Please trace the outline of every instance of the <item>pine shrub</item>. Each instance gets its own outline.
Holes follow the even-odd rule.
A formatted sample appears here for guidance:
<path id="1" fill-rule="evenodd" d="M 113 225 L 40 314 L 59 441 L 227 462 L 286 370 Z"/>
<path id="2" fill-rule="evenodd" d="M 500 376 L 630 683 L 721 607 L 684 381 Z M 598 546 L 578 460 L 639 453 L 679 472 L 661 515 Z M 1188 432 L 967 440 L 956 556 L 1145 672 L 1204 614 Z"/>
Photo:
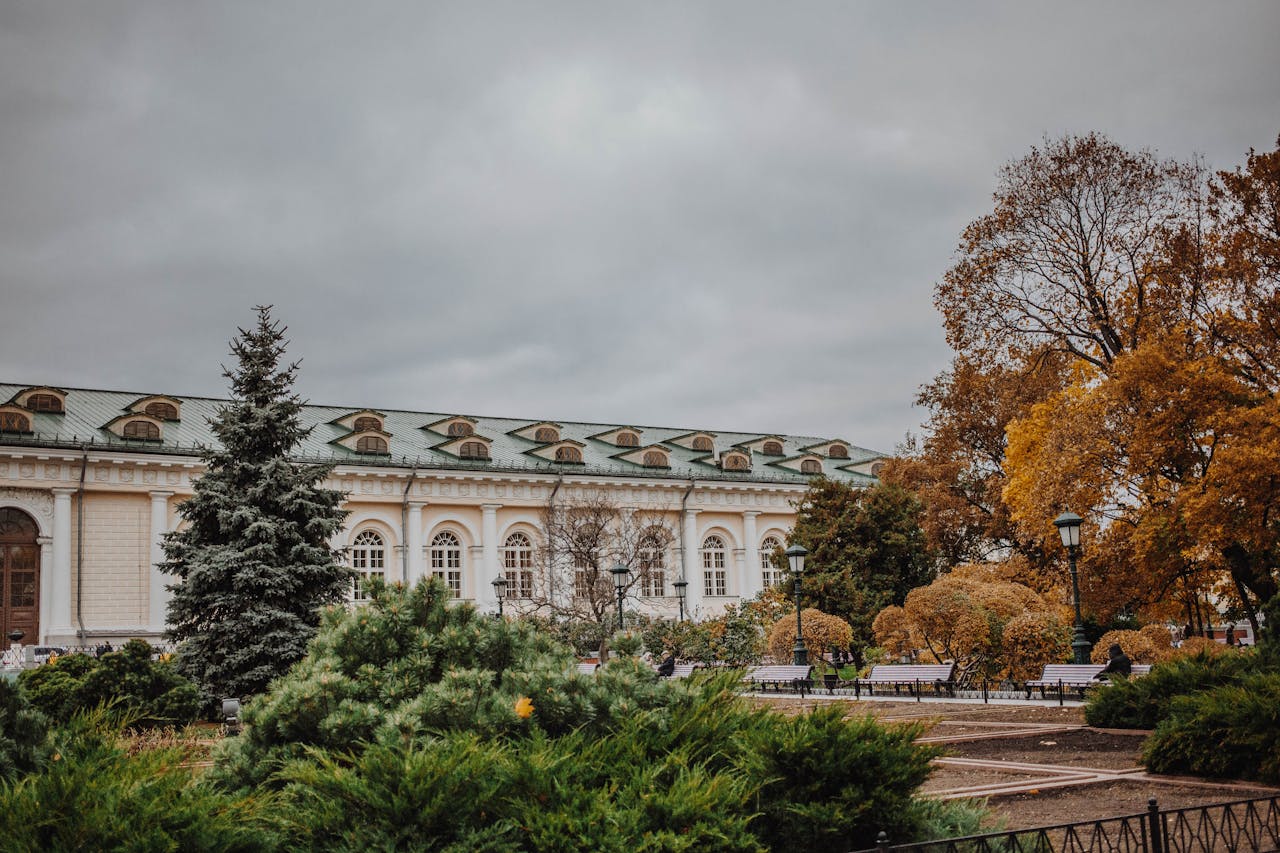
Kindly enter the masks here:
<path id="1" fill-rule="evenodd" d="M 0 782 L 15 779 L 35 771 L 41 766 L 48 752 L 46 744 L 48 731 L 48 722 L 45 716 L 31 706 L 18 685 L 9 679 L 0 676 Z"/>
<path id="2" fill-rule="evenodd" d="M 200 705 L 199 692 L 195 685 L 177 672 L 172 662 L 153 660 L 154 649 L 143 640 L 131 640 L 119 650 L 94 658 L 82 654 L 66 655 L 42 666 L 21 672 L 19 679 L 33 705 L 53 720 L 66 720 L 75 714 L 106 706 L 129 716 L 135 728 L 186 724 L 195 719 Z"/>
<path id="3" fill-rule="evenodd" d="M 1161 773 L 1177 773 L 1222 778 L 1254 780 L 1271 784 L 1280 784 L 1280 672 L 1270 670 L 1252 673 L 1232 683 L 1197 692 L 1174 699 L 1168 716 L 1162 720 L 1144 746 L 1143 760 L 1149 770 Z"/>
<path id="4" fill-rule="evenodd" d="M 1198 654 L 1194 656 L 1174 659 L 1154 666 L 1148 675 L 1127 680 L 1114 680 L 1105 688 L 1092 691 L 1085 708 L 1085 718 L 1090 725 L 1105 728 L 1153 729 L 1171 712 L 1173 699 L 1245 679 L 1257 666 L 1254 656 L 1241 654 L 1225 655 Z"/>
<path id="5" fill-rule="evenodd" d="M 230 796 L 198 781 L 190 768 L 181 766 L 189 755 L 176 749 L 147 750 L 131 757 L 121 744 L 119 733 L 101 713 L 78 716 L 53 733 L 49 758 L 40 772 L 0 785 L 0 851 L 122 850 L 267 851 L 278 849 L 279 836 L 272 827 L 273 796 Z"/>

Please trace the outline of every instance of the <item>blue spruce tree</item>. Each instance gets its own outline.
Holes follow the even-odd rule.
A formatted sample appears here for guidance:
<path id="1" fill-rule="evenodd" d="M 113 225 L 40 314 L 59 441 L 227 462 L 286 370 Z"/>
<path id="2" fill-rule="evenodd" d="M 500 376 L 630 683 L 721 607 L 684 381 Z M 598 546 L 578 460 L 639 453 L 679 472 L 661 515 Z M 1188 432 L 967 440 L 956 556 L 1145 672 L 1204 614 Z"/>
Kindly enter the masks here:
<path id="1" fill-rule="evenodd" d="M 201 686 L 207 699 L 255 695 L 302 657 L 319 624 L 321 608 L 345 598 L 352 576 L 328 543 L 345 518 L 341 493 L 320 487 L 332 466 L 298 464 L 289 456 L 310 431 L 301 425 L 302 402 L 292 389 L 298 364 L 279 367 L 285 351 L 284 329 L 272 320 L 268 306 L 259 308 L 256 328 L 241 331 L 230 347 L 239 364 L 223 373 L 231 382 L 232 400 L 210 423 L 219 443 L 204 453 L 206 471 L 195 484 L 194 495 L 177 510 L 189 526 L 166 537 L 164 571 L 177 577 L 167 619 L 167 636 L 179 644 L 178 669 Z"/>

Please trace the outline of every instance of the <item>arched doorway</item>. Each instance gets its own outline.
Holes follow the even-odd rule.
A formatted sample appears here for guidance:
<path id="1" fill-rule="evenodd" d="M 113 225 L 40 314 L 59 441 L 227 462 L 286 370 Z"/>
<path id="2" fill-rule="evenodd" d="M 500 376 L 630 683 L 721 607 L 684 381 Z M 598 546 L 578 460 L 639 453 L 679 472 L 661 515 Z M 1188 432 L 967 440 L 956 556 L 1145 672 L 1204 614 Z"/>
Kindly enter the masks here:
<path id="1" fill-rule="evenodd" d="M 39 546 L 37 542 L 38 530 L 35 520 L 22 511 L 11 508 L 0 508 L 0 648 L 10 648 L 8 634 L 15 629 L 24 632 L 23 644 L 35 644 L 39 642 Z"/>

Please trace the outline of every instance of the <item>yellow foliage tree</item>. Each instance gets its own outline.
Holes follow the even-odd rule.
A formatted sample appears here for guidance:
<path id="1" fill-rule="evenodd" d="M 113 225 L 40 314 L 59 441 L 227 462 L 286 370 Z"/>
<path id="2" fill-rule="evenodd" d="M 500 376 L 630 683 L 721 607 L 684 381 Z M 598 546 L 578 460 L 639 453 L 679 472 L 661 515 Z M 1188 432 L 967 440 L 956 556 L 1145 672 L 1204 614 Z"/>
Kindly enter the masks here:
<path id="1" fill-rule="evenodd" d="M 1005 624 L 1001 644 L 1003 666 L 999 675 L 1017 680 L 1028 680 L 1038 677 L 1046 664 L 1058 663 L 1070 657 L 1071 627 L 1053 614 L 1044 612 L 1027 612 L 1014 617 Z"/>
<path id="2" fill-rule="evenodd" d="M 1090 659 L 1095 663 L 1106 663 L 1109 659 L 1109 649 L 1112 644 L 1118 644 L 1134 664 L 1154 664 L 1158 658 L 1156 647 L 1148 636 L 1139 631 L 1131 630 L 1113 630 L 1104 634 L 1093 647 Z"/>
<path id="3" fill-rule="evenodd" d="M 1172 635 L 1167 626 L 1153 623 L 1142 627 L 1139 631 L 1151 641 L 1155 651 L 1157 661 L 1162 661 L 1173 657 Z"/>
<path id="4" fill-rule="evenodd" d="M 852 627 L 844 620 L 812 608 L 805 608 L 802 613 L 802 636 L 813 660 L 830 649 L 846 649 L 853 638 Z M 791 661 L 796 633 L 796 617 L 793 613 L 780 619 L 769 632 L 768 650 L 777 661 Z"/>

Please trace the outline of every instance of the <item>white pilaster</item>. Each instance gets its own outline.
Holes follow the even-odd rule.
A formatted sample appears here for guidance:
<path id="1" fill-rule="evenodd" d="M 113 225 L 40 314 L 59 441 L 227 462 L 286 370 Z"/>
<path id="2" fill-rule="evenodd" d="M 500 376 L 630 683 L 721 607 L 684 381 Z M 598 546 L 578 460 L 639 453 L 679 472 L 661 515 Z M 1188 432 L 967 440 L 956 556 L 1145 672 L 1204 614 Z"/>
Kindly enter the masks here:
<path id="1" fill-rule="evenodd" d="M 696 518 L 700 510 L 694 509 L 685 509 L 683 521 L 683 577 L 687 584 L 686 613 L 691 619 L 701 615 L 704 596 L 704 580 L 699 558 L 701 544 L 698 540 Z"/>
<path id="2" fill-rule="evenodd" d="M 496 610 L 497 604 L 493 589 L 492 583 L 498 576 L 500 571 L 498 541 L 497 514 L 500 504 L 482 504 L 482 547 L 483 563 L 481 575 L 477 580 L 475 596 L 478 605 L 485 609 Z"/>
<path id="3" fill-rule="evenodd" d="M 425 570 L 424 563 L 422 510 L 425 502 L 409 502 L 407 506 L 407 529 L 405 533 L 408 551 L 406 584 L 415 585 L 423 576 Z"/>
<path id="4" fill-rule="evenodd" d="M 71 496 L 77 492 L 74 488 L 53 488 L 54 507 L 51 567 L 49 572 L 48 599 L 48 622 L 44 621 L 42 612 L 41 633 L 48 639 L 64 639 L 72 637 L 75 633 L 72 624 L 72 559 L 71 536 L 72 527 Z"/>
<path id="5" fill-rule="evenodd" d="M 170 491 L 151 491 L 150 542 L 149 627 L 150 631 L 160 633 L 164 630 L 169 602 L 171 595 L 166 586 L 171 580 L 169 576 L 159 570 L 159 565 L 164 559 L 162 544 L 164 534 L 170 530 L 168 500 L 174 493 Z"/>
<path id="6" fill-rule="evenodd" d="M 763 581 L 760 569 L 759 543 L 756 519 L 760 513 L 756 511 L 743 511 L 743 537 L 745 560 L 745 569 L 741 576 L 741 598 L 748 599 L 755 596 L 760 592 L 763 586 Z"/>

